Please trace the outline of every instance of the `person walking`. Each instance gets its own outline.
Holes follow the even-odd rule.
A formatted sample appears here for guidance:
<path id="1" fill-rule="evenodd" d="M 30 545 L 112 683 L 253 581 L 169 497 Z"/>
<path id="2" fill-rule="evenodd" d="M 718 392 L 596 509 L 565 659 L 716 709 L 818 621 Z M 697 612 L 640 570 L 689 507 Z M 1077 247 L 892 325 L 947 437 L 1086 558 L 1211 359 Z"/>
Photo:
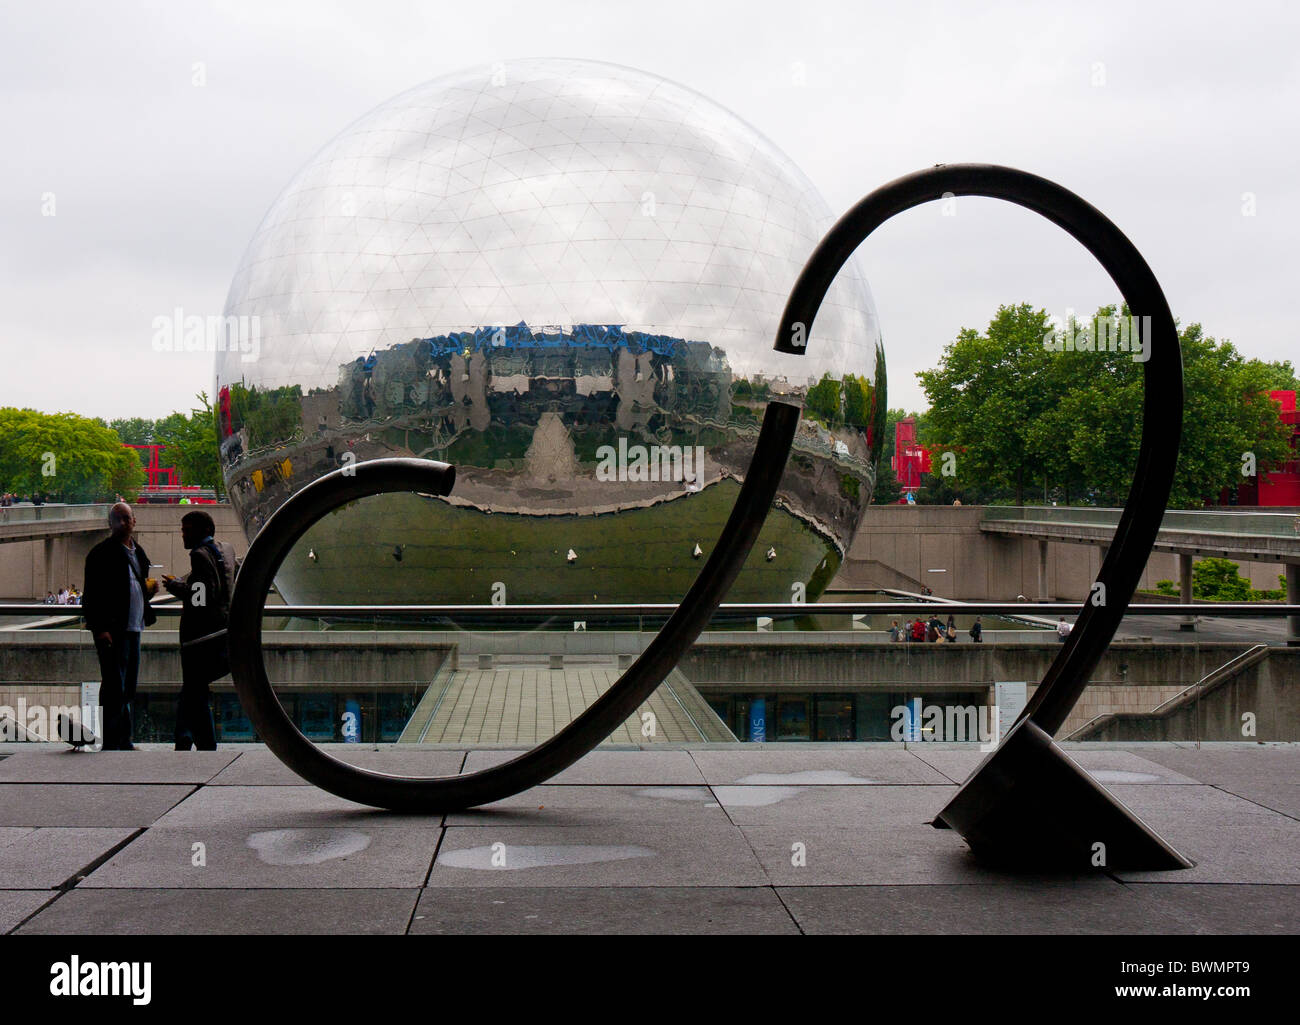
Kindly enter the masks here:
<path id="1" fill-rule="evenodd" d="M 203 639 L 226 628 L 236 566 L 235 551 L 229 543 L 215 540 L 215 523 L 208 513 L 198 510 L 185 513 L 181 520 L 182 543 L 190 553 L 191 570 L 183 579 L 164 574 L 163 586 L 183 603 L 180 626 L 182 686 L 176 712 L 175 750 L 216 750 L 215 728 L 210 703 L 209 684 L 229 672 L 228 651 L 224 637 L 211 640 Z"/>
<path id="2" fill-rule="evenodd" d="M 96 544 L 86 556 L 82 602 L 84 623 L 94 639 L 100 667 L 101 683 L 99 702 L 103 710 L 103 750 L 134 750 L 132 710 L 138 679 L 141 631 L 157 620 L 149 602 L 158 586 L 146 576 L 150 563 L 146 552 L 134 538 L 135 518 L 128 503 L 116 503 L 109 512 L 110 537 Z"/>
<path id="3" fill-rule="evenodd" d="M 982 627 L 980 617 L 977 616 L 969 631 L 971 639 L 973 643 L 982 643 Z"/>
<path id="4" fill-rule="evenodd" d="M 1056 629 L 1058 636 L 1060 642 L 1064 644 L 1071 631 L 1071 626 L 1062 615 L 1059 619 Z"/>
<path id="5" fill-rule="evenodd" d="M 945 631 L 945 637 L 947 642 L 951 643 L 955 643 L 957 639 L 957 629 L 955 623 L 955 619 L 954 615 L 950 614 L 947 620 Z"/>

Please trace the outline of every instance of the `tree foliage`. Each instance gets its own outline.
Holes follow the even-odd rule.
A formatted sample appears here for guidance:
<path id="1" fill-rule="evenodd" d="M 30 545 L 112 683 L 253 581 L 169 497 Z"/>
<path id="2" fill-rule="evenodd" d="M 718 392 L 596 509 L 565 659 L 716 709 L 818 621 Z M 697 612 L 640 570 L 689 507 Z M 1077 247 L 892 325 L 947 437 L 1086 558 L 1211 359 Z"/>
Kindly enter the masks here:
<path id="1" fill-rule="evenodd" d="M 146 479 L 135 453 L 122 447 L 118 435 L 100 421 L 70 413 L 45 414 L 31 409 L 0 408 L 0 490 L 26 496 L 43 495 L 47 500 L 74 503 L 110 501 L 120 494 L 131 500 Z"/>
<path id="2" fill-rule="evenodd" d="M 931 404 L 923 441 L 932 451 L 946 447 L 957 454 L 957 475 L 945 484 L 959 491 L 975 488 L 1022 503 L 1028 494 L 1099 505 L 1122 505 L 1128 493 L 1142 433 L 1143 364 L 1126 352 L 1055 352 L 1042 344 L 1053 328 L 1046 311 L 1023 304 L 1000 307 L 984 333 L 964 328 L 945 350 L 937 367 L 917 374 Z M 1290 386 L 1295 376 L 1290 364 L 1244 359 L 1229 341 L 1217 342 L 1195 323 L 1181 331 L 1185 395 L 1183 438 L 1179 452 L 1164 454 L 1177 462 L 1169 507 L 1198 507 L 1215 498 L 1223 487 L 1240 484 L 1244 453 L 1253 453 L 1260 468 L 1288 457 L 1288 434 L 1267 391 Z M 1118 312 L 1114 306 L 1099 310 L 1097 316 L 1111 318 Z"/>
<path id="3" fill-rule="evenodd" d="M 205 393 L 201 393 L 195 397 L 199 405 L 191 409 L 188 415 L 177 412 L 157 421 L 155 429 L 156 443 L 165 445 L 167 458 L 176 467 L 184 484 L 219 489 L 222 481 L 218 455 L 215 413 Z"/>

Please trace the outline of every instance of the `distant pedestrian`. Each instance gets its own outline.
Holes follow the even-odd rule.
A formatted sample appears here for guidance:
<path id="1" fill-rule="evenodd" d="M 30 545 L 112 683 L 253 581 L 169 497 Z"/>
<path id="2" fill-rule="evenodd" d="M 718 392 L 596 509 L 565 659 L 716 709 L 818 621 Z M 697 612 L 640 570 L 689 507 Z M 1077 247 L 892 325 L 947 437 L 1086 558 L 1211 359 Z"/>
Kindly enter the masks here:
<path id="1" fill-rule="evenodd" d="M 980 617 L 977 616 L 969 631 L 971 639 L 973 643 L 982 643 L 982 627 Z"/>
<path id="2" fill-rule="evenodd" d="M 1060 643 L 1064 643 L 1071 632 L 1071 626 L 1064 618 L 1060 616 L 1056 629 Z"/>
<path id="3" fill-rule="evenodd" d="M 955 643 L 957 639 L 957 630 L 954 617 L 951 613 L 947 620 L 945 632 L 946 636 L 946 640 L 950 643 Z"/>
<path id="4" fill-rule="evenodd" d="M 911 642 L 923 642 L 925 639 L 926 628 L 924 623 L 919 616 L 913 622 L 911 626 Z"/>

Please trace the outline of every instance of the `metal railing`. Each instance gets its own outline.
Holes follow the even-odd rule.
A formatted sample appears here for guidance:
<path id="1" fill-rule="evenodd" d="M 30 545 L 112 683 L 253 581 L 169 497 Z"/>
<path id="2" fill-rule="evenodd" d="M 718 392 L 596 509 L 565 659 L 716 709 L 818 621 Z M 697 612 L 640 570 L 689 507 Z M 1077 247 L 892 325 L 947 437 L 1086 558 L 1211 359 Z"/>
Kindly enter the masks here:
<path id="1" fill-rule="evenodd" d="M 1086 739 L 1093 727 L 1116 719 L 1123 715 L 1152 718 L 1161 716 L 1166 708 L 1172 711 L 1181 704 L 1198 699 L 1206 692 L 1219 686 L 1245 669 L 1262 660 L 1269 650 L 1266 644 L 1255 644 L 1205 675 L 1198 681 L 1146 712 L 1107 712 L 1097 715 L 1062 739 L 1067 740 Z M 1198 743 L 1200 739 L 1198 721 Z"/>
<path id="2" fill-rule="evenodd" d="M 393 619 L 454 618 L 460 616 L 493 619 L 534 616 L 539 617 L 600 616 L 633 618 L 669 616 L 678 608 L 675 603 L 642 604 L 424 605 L 266 605 L 264 615 L 270 617 L 318 618 L 380 616 Z M 1079 602 L 1007 602 L 918 599 L 880 602 L 722 603 L 714 615 L 792 617 L 819 615 L 888 615 L 925 612 L 1007 616 L 1073 616 L 1084 607 Z M 1130 604 L 1125 616 L 1280 617 L 1300 615 L 1300 605 L 1269 603 L 1231 602 L 1204 604 Z M 35 616 L 80 618 L 79 606 L 61 606 L 38 603 L 0 604 L 0 616 Z M 180 616 L 182 609 L 179 603 L 153 603 L 152 608 L 161 617 Z"/>
<path id="3" fill-rule="evenodd" d="M 104 524 L 107 530 L 107 518 L 110 504 L 76 505 L 47 504 L 38 506 L 27 505 L 7 506 L 0 507 L 0 525 L 11 524 L 62 522 L 99 522 Z"/>
<path id="4" fill-rule="evenodd" d="M 1160 530 L 1187 533 L 1218 534 L 1239 537 L 1253 536 L 1291 538 L 1300 537 L 1300 516 L 1293 512 L 1270 512 L 1215 510 L 1166 510 Z M 1118 522 L 1122 510 L 1114 508 L 1069 506 L 987 506 L 981 519 L 989 521 L 1037 523 L 1114 527 Z"/>

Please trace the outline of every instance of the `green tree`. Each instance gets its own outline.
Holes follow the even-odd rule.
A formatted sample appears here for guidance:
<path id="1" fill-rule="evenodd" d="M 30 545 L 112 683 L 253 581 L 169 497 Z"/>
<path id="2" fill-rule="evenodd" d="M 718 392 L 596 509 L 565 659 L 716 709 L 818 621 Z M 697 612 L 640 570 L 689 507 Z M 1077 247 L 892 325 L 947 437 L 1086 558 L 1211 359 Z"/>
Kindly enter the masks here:
<path id="1" fill-rule="evenodd" d="M 1193 566 L 1193 597 L 1212 600 L 1229 601 L 1246 601 L 1251 599 L 1251 589 L 1249 580 L 1240 576 L 1238 563 L 1222 558 L 1207 558 L 1197 561 Z"/>
<path id="2" fill-rule="evenodd" d="M 26 495 L 40 494 L 51 500 L 72 503 L 112 500 L 119 493 L 132 500 L 145 478 L 135 453 L 122 447 L 117 434 L 99 421 L 69 413 L 45 414 L 31 409 L 0 408 L 0 490 Z"/>
<path id="3" fill-rule="evenodd" d="M 847 374 L 843 381 L 844 409 L 844 422 L 848 425 L 864 429 L 873 423 L 875 408 L 875 398 L 872 385 L 866 378 L 852 374 Z"/>
<path id="4" fill-rule="evenodd" d="M 108 422 L 106 426 L 117 433 L 123 444 L 142 445 L 153 444 L 155 435 L 155 421 L 138 417 L 130 418 L 116 418 Z"/>
<path id="5" fill-rule="evenodd" d="M 871 499 L 871 505 L 895 504 L 903 497 L 895 472 L 888 463 L 883 460 L 878 465 L 876 480 Z"/>
<path id="6" fill-rule="evenodd" d="M 229 390 L 234 431 L 247 431 L 247 443 L 249 450 L 254 452 L 288 442 L 301 435 L 301 386 L 294 385 L 268 389 L 248 388 L 241 383 L 234 383 Z"/>
<path id="7" fill-rule="evenodd" d="M 924 443 L 958 448 L 958 480 L 990 492 L 1012 494 L 1018 505 L 1041 488 L 1044 495 L 1105 505 L 1123 504 L 1128 492 L 1141 438 L 1144 365 L 1126 352 L 1055 352 L 1042 345 L 1050 326 L 1046 312 L 1026 305 L 1001 307 L 983 334 L 963 328 L 935 369 L 918 374 L 931 405 Z M 1221 488 L 1240 483 L 1243 454 L 1250 452 L 1261 468 L 1288 456 L 1287 432 L 1266 392 L 1285 385 L 1290 365 L 1244 359 L 1229 342 L 1217 342 L 1196 323 L 1181 331 L 1185 395 L 1183 434 L 1169 506 L 1196 507 L 1216 498 Z M 1099 309 L 1098 317 L 1116 317 L 1116 307 Z"/>
<path id="8" fill-rule="evenodd" d="M 158 421 L 156 429 L 157 444 L 166 445 L 166 459 L 176 467 L 184 484 L 216 489 L 220 494 L 221 476 L 216 437 L 216 423 L 215 414 L 205 392 L 196 396 L 199 405 L 186 414 L 174 413 Z"/>
<path id="9" fill-rule="evenodd" d="M 972 482 L 1014 491 L 1017 502 L 1022 504 L 1026 488 L 1040 472 L 1040 454 L 1031 447 L 1031 431 L 1036 421 L 1051 410 L 1055 397 L 1042 386 L 1054 378 L 1051 354 L 1042 343 L 1051 326 L 1046 312 L 1024 305 L 1000 307 L 983 335 L 967 327 L 946 347 L 937 367 L 916 374 L 930 402 L 927 427 L 933 441 L 961 448 L 957 472 Z"/>
<path id="10" fill-rule="evenodd" d="M 806 414 L 829 427 L 843 422 L 844 418 L 841 409 L 841 383 L 826 372 L 817 384 L 810 388 L 805 396 L 804 409 Z"/>

